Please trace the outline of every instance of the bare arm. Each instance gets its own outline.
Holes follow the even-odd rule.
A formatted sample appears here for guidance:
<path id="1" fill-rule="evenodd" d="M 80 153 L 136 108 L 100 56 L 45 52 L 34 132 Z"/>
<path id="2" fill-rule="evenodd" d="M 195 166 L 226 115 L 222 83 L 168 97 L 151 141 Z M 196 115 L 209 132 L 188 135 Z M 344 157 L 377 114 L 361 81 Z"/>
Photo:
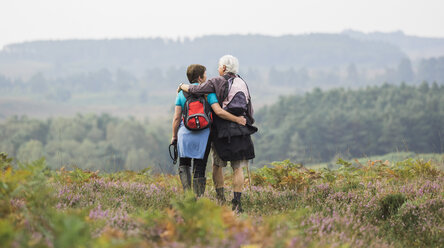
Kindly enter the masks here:
<path id="1" fill-rule="evenodd" d="M 213 110 L 215 114 L 224 119 L 237 123 L 241 125 L 246 125 L 246 121 L 245 117 L 241 116 L 236 116 L 228 112 L 220 107 L 219 103 L 215 103 L 211 105 L 211 107 Z"/>
<path id="2" fill-rule="evenodd" d="M 171 142 L 172 144 L 174 140 L 177 140 L 177 134 L 181 118 L 182 109 L 181 106 L 175 106 L 175 111 L 172 124 L 172 138 Z"/>

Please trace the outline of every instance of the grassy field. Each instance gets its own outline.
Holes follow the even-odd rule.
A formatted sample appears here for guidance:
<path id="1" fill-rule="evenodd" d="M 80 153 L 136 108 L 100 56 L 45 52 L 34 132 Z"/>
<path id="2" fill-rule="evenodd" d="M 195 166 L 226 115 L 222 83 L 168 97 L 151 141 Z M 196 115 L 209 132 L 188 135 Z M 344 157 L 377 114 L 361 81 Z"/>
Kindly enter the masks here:
<path id="1" fill-rule="evenodd" d="M 13 166 L 11 160 L 3 154 L 0 160 L 0 247 L 441 247 L 444 242 L 444 172 L 436 167 L 441 165 L 433 160 L 409 159 L 394 162 L 382 160 L 357 162 L 338 160 L 339 169 L 335 170 L 305 168 L 289 161 L 275 162 L 251 173 L 251 183 L 246 179 L 243 200 L 244 214 L 233 213 L 229 204 L 220 206 L 216 204 L 214 189 L 209 176 L 205 196 L 196 200 L 191 192 L 184 194 L 177 176 L 169 175 L 152 175 L 149 170 L 138 172 L 129 171 L 109 174 L 79 170 L 49 170 L 43 159 L 32 163 Z M 231 177 L 227 175 L 227 199 L 231 200 Z"/>

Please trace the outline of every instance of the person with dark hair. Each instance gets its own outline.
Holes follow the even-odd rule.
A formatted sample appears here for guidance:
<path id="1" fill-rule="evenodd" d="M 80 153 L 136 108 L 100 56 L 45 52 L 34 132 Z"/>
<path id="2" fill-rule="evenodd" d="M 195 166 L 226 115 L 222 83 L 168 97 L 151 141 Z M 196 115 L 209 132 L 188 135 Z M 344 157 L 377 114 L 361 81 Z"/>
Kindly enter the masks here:
<path id="1" fill-rule="evenodd" d="M 184 191 L 190 189 L 192 183 L 194 192 L 198 197 L 204 195 L 206 184 L 206 179 L 205 174 L 208 157 L 210 150 L 210 127 L 202 130 L 193 131 L 186 128 L 181 117 L 186 103 L 188 94 L 186 96 L 182 91 L 177 94 L 175 106 L 175 111 L 172 124 L 172 137 L 171 144 L 177 142 L 178 146 L 179 160 L 179 175 Z M 239 117 L 231 114 L 220 107 L 216 95 L 214 93 L 206 95 L 206 100 L 211 107 L 215 114 L 224 119 L 237 123 L 244 126 L 247 120 L 243 117 Z M 189 82 L 193 85 L 197 85 L 205 82 L 207 78 L 206 73 L 206 69 L 203 65 L 193 64 L 187 67 L 187 77 Z M 193 180 L 191 183 L 191 163 L 193 159 Z"/>

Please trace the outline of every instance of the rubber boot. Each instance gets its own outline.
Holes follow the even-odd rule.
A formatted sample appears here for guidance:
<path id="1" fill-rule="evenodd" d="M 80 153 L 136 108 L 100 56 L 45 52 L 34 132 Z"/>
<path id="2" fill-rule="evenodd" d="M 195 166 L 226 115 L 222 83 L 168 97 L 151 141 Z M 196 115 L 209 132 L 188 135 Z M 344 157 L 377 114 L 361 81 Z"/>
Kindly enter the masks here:
<path id="1" fill-rule="evenodd" d="M 226 201 L 224 193 L 224 189 L 223 187 L 221 188 L 216 188 L 216 197 L 218 204 L 222 205 L 222 203 L 223 205 Z"/>
<path id="2" fill-rule="evenodd" d="M 198 178 L 194 178 L 193 181 L 193 190 L 196 196 L 199 197 L 203 195 L 205 191 L 206 183 L 206 177 L 202 177 Z"/>
<path id="3" fill-rule="evenodd" d="M 234 197 L 232 201 L 232 210 L 237 212 L 238 213 L 242 213 L 243 211 L 241 203 L 241 192 L 234 192 Z"/>
<path id="4" fill-rule="evenodd" d="M 182 184 L 184 192 L 185 191 L 191 189 L 191 175 L 190 166 L 179 166 L 179 174 L 180 180 Z"/>

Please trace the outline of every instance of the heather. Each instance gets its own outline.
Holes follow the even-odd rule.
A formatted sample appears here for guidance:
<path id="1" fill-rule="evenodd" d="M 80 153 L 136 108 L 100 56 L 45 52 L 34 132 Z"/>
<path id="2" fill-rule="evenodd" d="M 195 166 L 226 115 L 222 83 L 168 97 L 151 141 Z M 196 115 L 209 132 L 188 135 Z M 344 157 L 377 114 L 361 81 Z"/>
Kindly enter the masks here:
<path id="1" fill-rule="evenodd" d="M 17 165 L 3 153 L 0 162 L 0 244 L 4 247 L 440 247 L 444 242 L 444 174 L 440 163 L 432 160 L 374 161 L 363 162 L 359 160 L 349 161 L 338 159 L 337 164 L 338 169 L 311 169 L 289 161 L 275 162 L 251 172 L 251 177 L 246 179 L 243 197 L 244 213 L 232 213 L 229 203 L 221 206 L 216 203 L 214 188 L 208 175 L 207 190 L 204 197 L 196 199 L 191 192 L 184 194 L 177 175 L 155 174 L 148 169 L 137 172 L 125 171 L 114 173 L 102 173 L 74 168 L 54 170 L 49 169 L 44 159 Z M 230 189 L 230 176 L 227 174 L 227 188 Z M 226 197 L 231 201 L 232 193 L 228 190 Z"/>

